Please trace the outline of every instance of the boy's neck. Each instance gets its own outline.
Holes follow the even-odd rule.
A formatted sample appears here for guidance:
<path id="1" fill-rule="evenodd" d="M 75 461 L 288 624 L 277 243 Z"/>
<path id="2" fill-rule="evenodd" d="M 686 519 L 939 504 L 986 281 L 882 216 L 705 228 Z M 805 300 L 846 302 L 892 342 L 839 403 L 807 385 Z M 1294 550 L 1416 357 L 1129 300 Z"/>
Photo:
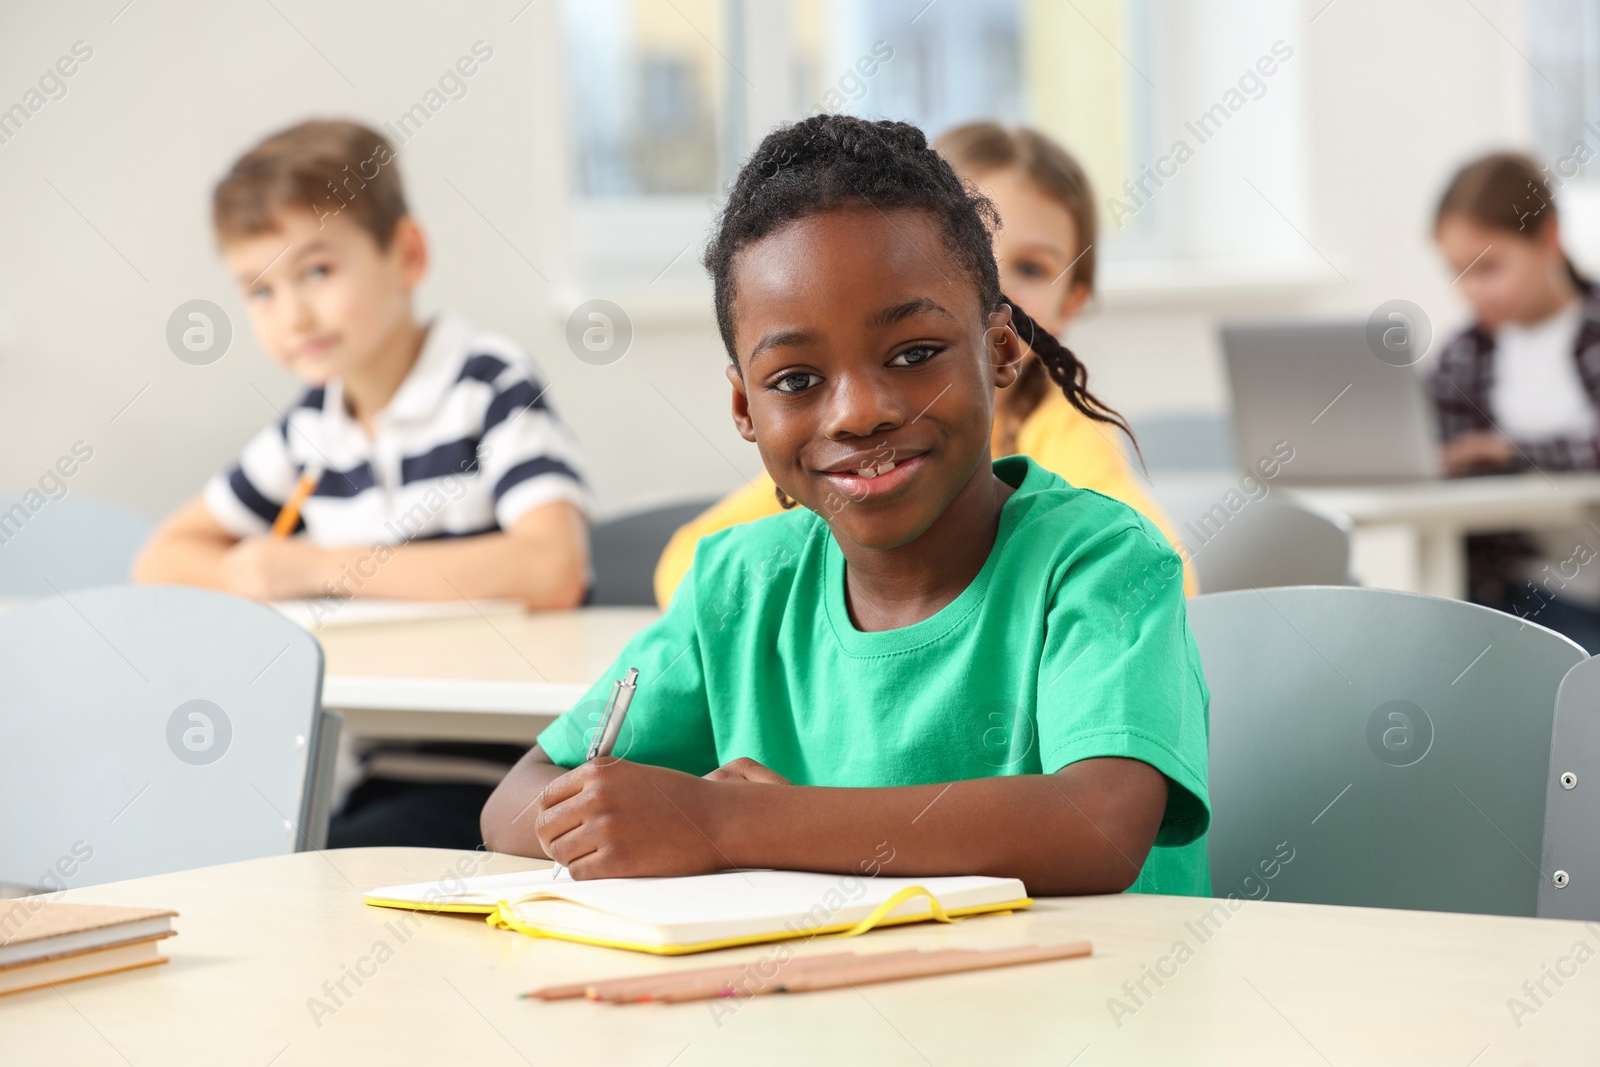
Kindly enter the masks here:
<path id="1" fill-rule="evenodd" d="M 875 632 L 911 626 L 930 617 L 956 599 L 980 573 L 995 545 L 1003 505 L 1016 490 L 993 473 L 993 465 L 986 460 L 952 503 L 917 540 L 894 549 L 871 549 L 840 539 L 839 544 L 846 561 L 845 602 L 853 623 L 862 631 Z"/>
<path id="2" fill-rule="evenodd" d="M 416 322 L 407 314 L 396 329 L 362 365 L 340 376 L 345 403 L 351 415 L 369 434 L 373 432 L 377 416 L 388 405 L 414 365 L 427 338 L 429 325 Z"/>

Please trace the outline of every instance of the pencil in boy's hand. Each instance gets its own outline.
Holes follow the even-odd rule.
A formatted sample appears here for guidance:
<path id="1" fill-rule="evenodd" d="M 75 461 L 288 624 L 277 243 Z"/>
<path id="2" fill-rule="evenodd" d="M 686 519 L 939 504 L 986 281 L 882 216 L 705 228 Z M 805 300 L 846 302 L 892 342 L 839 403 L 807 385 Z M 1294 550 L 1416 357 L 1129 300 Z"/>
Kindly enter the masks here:
<path id="1" fill-rule="evenodd" d="M 299 520 L 303 505 L 315 489 L 323 473 L 323 467 L 321 463 L 314 461 L 306 465 L 294 489 L 276 517 L 271 530 L 271 535 L 275 538 L 286 538 L 293 532 Z"/>

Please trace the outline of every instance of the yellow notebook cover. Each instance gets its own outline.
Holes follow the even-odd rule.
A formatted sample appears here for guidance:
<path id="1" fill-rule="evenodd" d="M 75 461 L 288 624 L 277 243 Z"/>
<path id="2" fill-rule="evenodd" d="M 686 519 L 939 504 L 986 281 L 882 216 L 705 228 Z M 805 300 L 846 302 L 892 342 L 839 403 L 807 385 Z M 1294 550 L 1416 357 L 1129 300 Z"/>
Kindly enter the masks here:
<path id="1" fill-rule="evenodd" d="M 743 945 L 823 935 L 852 936 L 880 926 L 935 920 L 947 922 L 974 915 L 1013 911 L 1033 904 L 1020 880 L 975 876 L 896 878 L 781 871 L 730 871 L 694 877 L 575 880 L 544 870 L 373 889 L 363 898 L 368 905 L 416 910 L 484 914 L 491 924 L 527 934 L 661 955 L 681 955 Z"/>

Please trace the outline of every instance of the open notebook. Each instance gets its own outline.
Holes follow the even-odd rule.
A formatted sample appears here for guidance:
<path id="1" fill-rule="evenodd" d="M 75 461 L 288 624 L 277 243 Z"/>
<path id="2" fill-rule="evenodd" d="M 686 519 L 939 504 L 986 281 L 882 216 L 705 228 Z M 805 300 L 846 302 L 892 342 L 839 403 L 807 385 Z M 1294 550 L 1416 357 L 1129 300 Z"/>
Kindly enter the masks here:
<path id="1" fill-rule="evenodd" d="M 694 877 L 575 880 L 540 870 L 375 889 L 364 896 L 366 904 L 417 910 L 482 913 L 495 925 L 529 934 L 663 955 L 678 955 L 749 944 L 828 934 L 853 935 L 879 926 L 1016 910 L 1033 904 L 1019 880 L 973 876 L 916 878 L 868 877 L 769 870 L 724 872 Z"/>

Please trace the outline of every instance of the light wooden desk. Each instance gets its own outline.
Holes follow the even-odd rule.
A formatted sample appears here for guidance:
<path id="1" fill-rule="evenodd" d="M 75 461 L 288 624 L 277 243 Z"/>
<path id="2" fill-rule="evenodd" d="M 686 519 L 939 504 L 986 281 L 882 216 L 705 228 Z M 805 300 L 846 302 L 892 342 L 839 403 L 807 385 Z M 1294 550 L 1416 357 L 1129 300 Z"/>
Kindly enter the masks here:
<path id="1" fill-rule="evenodd" d="M 499 740 L 530 743 L 552 718 L 572 706 L 614 661 L 629 639 L 660 616 L 654 608 L 591 608 L 565 612 L 477 614 L 465 617 L 329 626 L 315 632 L 326 654 L 323 706 L 344 713 L 346 732 L 359 735 Z"/>
<path id="2" fill-rule="evenodd" d="M 72 891 L 67 899 L 175 907 L 180 913 L 164 966 L 0 998 L 0 1056 L 6 1063 L 271 1065 L 334 1064 L 642 1064 L 651 1067 L 859 1063 L 879 1065 L 1101 1064 L 1440 1064 L 1452 1067 L 1592 1063 L 1600 1052 L 1600 958 L 1573 964 L 1574 945 L 1600 948 L 1600 924 L 1262 903 L 1133 896 L 1044 900 L 1026 913 L 883 931 L 856 940 L 855 950 L 1011 945 L 1088 938 L 1096 945 L 1091 959 L 818 993 L 670 1006 L 524 1002 L 516 994 L 544 984 L 760 958 L 774 949 L 761 946 L 675 960 L 523 937 L 467 917 L 429 916 L 402 942 L 401 912 L 363 906 L 364 889 L 446 876 L 457 861 L 471 874 L 540 866 L 532 861 L 433 850 L 377 849 L 292 855 Z M 1549 967 L 1569 974 L 1518 1027 L 1506 1004 Z M 1193 954 L 1180 964 L 1169 955 L 1181 940 Z M 832 942 L 800 947 L 799 952 L 838 951 Z M 1113 1017 L 1114 999 L 1132 1010 Z"/>
<path id="3" fill-rule="evenodd" d="M 1590 509 L 1600 506 L 1600 473 L 1536 473 L 1441 480 L 1408 484 L 1285 488 L 1287 492 L 1317 506 L 1349 516 L 1359 536 L 1397 531 L 1410 542 L 1401 549 L 1409 556 L 1386 580 L 1375 581 L 1357 571 L 1365 582 L 1460 599 L 1466 595 L 1466 565 L 1463 538 L 1469 534 L 1585 523 L 1592 517 Z M 1600 530 L 1591 543 L 1600 545 Z"/>
<path id="4" fill-rule="evenodd" d="M 455 617 L 329 625 L 312 631 L 325 650 L 323 707 L 343 713 L 345 733 L 400 738 L 484 739 L 531 743 L 549 721 L 573 705 L 614 661 L 630 638 L 660 617 L 658 609 L 638 607 L 598 607 L 559 612 L 494 611 Z M 13 610 L 32 602 L 24 598 L 0 598 L 0 611 Z"/>

